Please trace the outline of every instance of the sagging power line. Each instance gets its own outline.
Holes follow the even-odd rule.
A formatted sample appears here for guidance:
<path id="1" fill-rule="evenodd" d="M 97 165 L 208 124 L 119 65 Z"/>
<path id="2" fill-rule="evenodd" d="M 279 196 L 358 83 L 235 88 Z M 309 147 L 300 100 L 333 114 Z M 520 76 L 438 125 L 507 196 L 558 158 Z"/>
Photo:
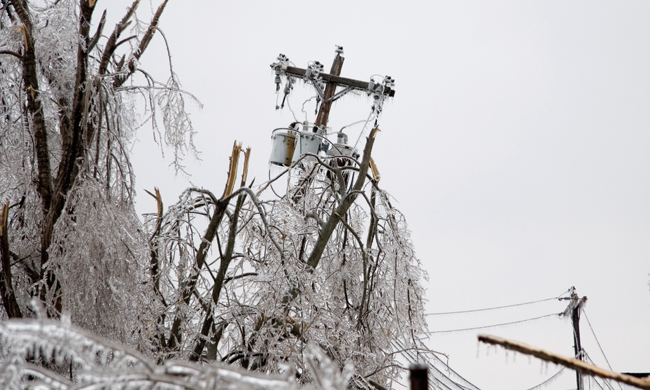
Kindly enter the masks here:
<path id="1" fill-rule="evenodd" d="M 520 303 L 508 305 L 492 307 L 476 309 L 465 310 L 459 311 L 443 312 L 433 313 L 426 313 L 425 316 L 434 316 L 447 315 L 462 314 L 478 312 L 489 311 L 516 307 L 529 305 L 556 300 L 561 300 L 561 297 L 554 297 L 533 301 Z"/>
<path id="2" fill-rule="evenodd" d="M 437 331 L 431 331 L 428 333 L 433 334 L 459 332 L 475 330 L 505 326 L 534 321 L 549 317 L 559 316 L 563 313 L 552 313 L 541 316 L 520 320 L 510 322 L 488 325 L 466 328 L 456 329 L 452 329 Z"/>

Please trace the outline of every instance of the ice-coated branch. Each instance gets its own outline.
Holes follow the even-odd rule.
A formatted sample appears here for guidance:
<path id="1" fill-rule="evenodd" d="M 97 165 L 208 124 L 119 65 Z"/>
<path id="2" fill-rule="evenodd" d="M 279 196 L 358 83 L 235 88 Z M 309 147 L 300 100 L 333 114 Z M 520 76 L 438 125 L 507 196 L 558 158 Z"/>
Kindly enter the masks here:
<path id="1" fill-rule="evenodd" d="M 190 362 L 170 361 L 162 365 L 155 365 L 151 360 L 123 346 L 101 338 L 57 321 L 28 320 L 12 320 L 0 326 L 0 337 L 2 344 L 0 355 L 5 360 L 0 370 L 0 378 L 5 387 L 18 389 L 31 388 L 37 383 L 39 389 L 55 390 L 82 389 L 140 389 L 163 388 L 179 390 L 237 389 L 246 390 L 298 390 L 298 383 L 292 378 L 293 372 L 287 371 L 282 375 L 271 375 L 253 372 L 223 364 L 198 365 Z M 309 375 L 313 381 L 312 390 L 343 390 L 347 388 L 354 369 L 350 363 L 346 364 L 342 371 L 316 344 L 310 343 L 304 349 L 304 359 L 308 368 L 303 374 Z M 61 372 L 71 372 L 71 378 L 62 377 Z M 43 365 L 32 363 L 41 360 Z"/>
<path id="2" fill-rule="evenodd" d="M 106 72 L 110 61 L 117 46 L 117 40 L 126 28 L 131 23 L 130 20 L 133 16 L 139 4 L 140 0 L 134 0 L 134 1 L 118 24 L 115 27 L 105 46 L 100 63 L 98 72 L 101 76 Z"/>
<path id="3" fill-rule="evenodd" d="M 478 341 L 483 343 L 502 346 L 503 348 L 511 350 L 527 355 L 531 355 L 547 362 L 558 364 L 587 375 L 600 377 L 605 379 L 609 379 L 642 389 L 650 390 L 650 378 L 638 378 L 628 375 L 609 371 L 575 358 L 566 357 L 537 347 L 532 346 L 516 341 L 489 335 L 479 334 Z"/>
<path id="4" fill-rule="evenodd" d="M 127 66 L 126 74 L 120 74 L 115 78 L 114 85 L 115 88 L 119 88 L 136 70 L 138 61 L 147 48 L 153 37 L 158 26 L 159 20 L 169 0 L 164 0 L 158 8 L 138 47 L 127 61 L 126 68 Z M 123 67 L 119 67 L 118 72 L 123 72 Z"/>
<path id="5" fill-rule="evenodd" d="M 22 58 L 22 75 L 24 92 L 27 99 L 27 108 L 30 114 L 33 118 L 34 138 L 36 149 L 38 173 L 38 190 L 41 197 L 43 210 L 47 213 L 50 207 L 52 192 L 52 178 L 50 162 L 50 149 L 48 143 L 48 138 L 42 103 L 39 97 L 40 92 L 37 69 L 32 20 L 27 8 L 21 0 L 9 0 L 9 4 L 14 8 L 22 24 L 19 28 L 23 35 L 24 43 Z"/>
<path id="6" fill-rule="evenodd" d="M 10 50 L 0 50 L 0 55 L 4 54 L 5 55 L 11 55 L 22 61 L 23 60 L 23 56 L 18 53 L 15 52 Z"/>
<path id="7" fill-rule="evenodd" d="M 320 232 L 319 236 L 309 257 L 307 263 L 311 268 L 315 269 L 318 265 L 327 244 L 334 230 L 340 220 L 340 216 L 346 214 L 348 210 L 356 198 L 356 195 L 351 194 L 344 197 L 334 213 L 331 214 L 324 227 Z M 369 160 L 376 135 L 379 129 L 375 127 L 370 133 L 366 143 L 360 168 L 360 173 L 352 189 L 352 192 L 361 190 L 365 181 L 369 165 Z"/>
<path id="8" fill-rule="evenodd" d="M 16 299 L 12 278 L 10 255 L 8 231 L 9 227 L 8 223 L 9 209 L 9 201 L 7 200 L 0 213 L 0 256 L 2 268 L 0 275 L 0 297 L 2 298 L 2 302 L 9 318 L 21 318 L 22 314 Z"/>
<path id="9" fill-rule="evenodd" d="M 275 247 L 282 259 L 284 256 L 284 252 L 271 233 L 264 208 L 254 192 L 248 187 L 242 187 L 237 190 L 231 195 L 225 199 L 230 199 L 238 195 L 242 192 L 247 192 L 249 196 L 258 210 L 261 218 L 268 234 L 268 236 L 272 243 Z"/>

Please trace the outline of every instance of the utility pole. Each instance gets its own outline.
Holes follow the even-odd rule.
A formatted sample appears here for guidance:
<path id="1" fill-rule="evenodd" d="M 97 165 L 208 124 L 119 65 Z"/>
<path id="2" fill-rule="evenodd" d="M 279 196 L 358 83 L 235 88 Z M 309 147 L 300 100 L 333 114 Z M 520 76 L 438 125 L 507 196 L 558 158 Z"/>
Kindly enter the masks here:
<path id="1" fill-rule="evenodd" d="M 332 103 L 349 92 L 354 90 L 361 91 L 373 96 L 375 101 L 373 109 L 381 112 L 383 100 L 387 97 L 394 97 L 395 93 L 394 86 L 394 79 L 386 75 L 381 82 L 376 82 L 371 78 L 369 82 L 347 78 L 340 76 L 344 60 L 342 47 L 337 45 L 336 55 L 329 74 L 322 72 L 323 65 L 317 61 L 304 68 L 290 66 L 287 56 L 280 54 L 277 62 L 271 65 L 276 74 L 276 87 L 279 91 L 281 81 L 280 76 L 285 76 L 289 78 L 285 92 L 285 99 L 290 92 L 294 79 L 301 79 L 312 84 L 316 90 L 320 104 L 315 126 L 319 128 L 326 128 Z M 343 87 L 340 91 L 336 91 L 338 87 Z"/>
<path id="2" fill-rule="evenodd" d="M 574 340 L 574 351 L 576 359 L 583 361 L 583 356 L 580 338 L 580 330 L 579 326 L 580 314 L 580 309 L 586 301 L 587 297 L 579 298 L 574 287 L 569 288 L 570 293 L 570 297 L 564 298 L 559 298 L 562 300 L 570 300 L 570 303 L 562 314 L 564 316 L 570 315 L 572 320 Z M 583 376 L 580 371 L 576 371 L 577 390 L 584 390 Z"/>
<path id="3" fill-rule="evenodd" d="M 410 374 L 410 390 L 428 390 L 428 367 L 423 364 L 414 364 L 409 368 Z"/>
<path id="4" fill-rule="evenodd" d="M 328 122 L 329 114 L 333 100 L 332 98 L 336 90 L 336 84 L 328 81 L 323 96 L 323 101 L 320 107 L 315 126 L 320 127 L 326 127 Z M 331 68 L 330 74 L 334 76 L 340 76 L 344 60 L 345 59 L 342 55 L 342 47 L 337 53 Z"/>

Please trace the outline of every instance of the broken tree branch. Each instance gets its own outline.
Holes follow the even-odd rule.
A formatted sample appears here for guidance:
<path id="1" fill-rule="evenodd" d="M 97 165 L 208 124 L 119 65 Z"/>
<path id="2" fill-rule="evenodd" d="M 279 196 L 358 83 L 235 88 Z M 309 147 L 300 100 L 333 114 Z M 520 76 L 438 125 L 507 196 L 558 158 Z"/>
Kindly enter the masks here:
<path id="1" fill-rule="evenodd" d="M 375 138 L 379 128 L 373 128 L 368 137 L 364 150 L 363 158 L 359 170 L 359 175 L 352 189 L 342 200 L 340 204 L 330 216 L 325 225 L 321 230 L 318 238 L 308 259 L 308 264 L 313 270 L 317 267 L 327 244 L 334 230 L 340 221 L 341 217 L 346 214 L 348 210 L 354 202 L 359 192 L 364 184 L 369 166 L 369 161 Z"/>
<path id="2" fill-rule="evenodd" d="M 614 372 L 606 370 L 574 358 L 567 357 L 516 341 L 510 340 L 488 335 L 478 335 L 479 342 L 501 346 L 507 349 L 536 357 L 542 360 L 561 365 L 580 372 L 586 375 L 595 376 L 623 383 L 643 389 L 650 390 L 650 378 L 638 378 L 628 375 Z"/>

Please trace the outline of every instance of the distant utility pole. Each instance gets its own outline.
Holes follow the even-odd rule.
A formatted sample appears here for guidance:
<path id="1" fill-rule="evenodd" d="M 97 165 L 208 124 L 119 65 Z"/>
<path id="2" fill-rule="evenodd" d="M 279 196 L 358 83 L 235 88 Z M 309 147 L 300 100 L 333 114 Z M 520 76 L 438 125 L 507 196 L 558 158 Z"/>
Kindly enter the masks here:
<path id="1" fill-rule="evenodd" d="M 583 355 L 580 338 L 580 330 L 579 326 L 580 314 L 580 309 L 586 301 L 587 297 L 579 298 L 574 287 L 569 288 L 570 293 L 570 297 L 560 298 L 562 300 L 570 300 L 570 303 L 562 314 L 564 316 L 570 315 L 572 320 L 574 340 L 574 346 L 575 358 L 583 361 Z M 580 371 L 576 371 L 577 390 L 584 390 L 583 377 Z"/>

